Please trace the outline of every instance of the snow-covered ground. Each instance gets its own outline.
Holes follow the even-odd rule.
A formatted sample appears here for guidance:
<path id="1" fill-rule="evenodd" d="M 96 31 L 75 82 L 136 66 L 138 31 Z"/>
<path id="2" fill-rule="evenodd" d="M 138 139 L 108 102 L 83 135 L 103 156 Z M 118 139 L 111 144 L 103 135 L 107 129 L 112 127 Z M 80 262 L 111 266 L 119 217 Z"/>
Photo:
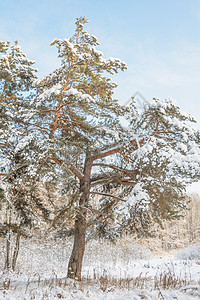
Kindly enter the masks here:
<path id="1" fill-rule="evenodd" d="M 132 243 L 128 240 L 124 240 L 118 241 L 116 245 L 105 242 L 95 241 L 89 242 L 87 246 L 83 268 L 83 280 L 79 283 L 66 278 L 67 263 L 70 253 L 72 242 L 71 240 L 63 241 L 62 240 L 42 242 L 38 240 L 24 241 L 21 246 L 21 250 L 16 271 L 12 273 L 3 272 L 3 265 L 4 255 L 1 256 L 1 260 L 0 299 L 15 300 L 47 299 L 52 300 L 56 299 L 105 300 L 132 300 L 143 299 L 160 300 L 164 299 L 169 300 L 176 299 L 181 300 L 196 299 L 200 299 L 200 246 L 193 247 L 179 251 L 174 257 L 166 258 L 156 258 L 152 256 L 151 252 L 140 245 Z M 1 253 L 4 254 L 5 250 L 1 242 Z"/>

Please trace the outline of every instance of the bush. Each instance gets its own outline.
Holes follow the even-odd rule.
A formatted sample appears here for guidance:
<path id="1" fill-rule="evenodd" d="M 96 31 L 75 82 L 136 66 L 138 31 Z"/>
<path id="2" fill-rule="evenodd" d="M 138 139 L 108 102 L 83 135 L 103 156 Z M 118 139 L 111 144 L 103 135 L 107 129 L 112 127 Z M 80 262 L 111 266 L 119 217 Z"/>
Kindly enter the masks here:
<path id="1" fill-rule="evenodd" d="M 175 258 L 179 259 L 190 260 L 200 260 L 200 244 L 197 245 L 188 247 L 178 251 L 175 256 Z"/>

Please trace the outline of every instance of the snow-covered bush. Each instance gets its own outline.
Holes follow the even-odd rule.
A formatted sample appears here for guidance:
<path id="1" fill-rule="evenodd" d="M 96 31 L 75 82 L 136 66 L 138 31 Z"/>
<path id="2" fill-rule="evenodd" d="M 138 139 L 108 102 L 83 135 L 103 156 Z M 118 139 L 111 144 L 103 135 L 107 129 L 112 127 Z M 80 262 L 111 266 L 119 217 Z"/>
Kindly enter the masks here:
<path id="1" fill-rule="evenodd" d="M 179 259 L 190 260 L 200 260 L 200 244 L 199 244 L 197 245 L 196 245 L 180 250 L 176 253 L 175 258 Z"/>

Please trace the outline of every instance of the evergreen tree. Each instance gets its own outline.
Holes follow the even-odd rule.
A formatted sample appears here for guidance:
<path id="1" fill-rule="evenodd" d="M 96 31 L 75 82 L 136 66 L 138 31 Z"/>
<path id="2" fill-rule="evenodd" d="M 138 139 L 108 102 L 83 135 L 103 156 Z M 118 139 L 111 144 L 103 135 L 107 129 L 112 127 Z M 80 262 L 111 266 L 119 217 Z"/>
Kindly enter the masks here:
<path id="1" fill-rule="evenodd" d="M 77 19 L 75 32 L 71 39 L 55 39 L 51 45 L 57 45 L 61 66 L 49 75 L 36 82 L 38 93 L 33 106 L 34 120 L 32 129 L 38 131 L 37 149 L 40 149 L 35 166 L 33 161 L 33 168 L 37 174 L 45 173 L 45 180 L 56 178 L 63 182 L 71 199 L 60 212 L 57 219 L 72 210 L 75 216 L 74 229 L 74 244 L 68 267 L 68 277 L 80 280 L 85 245 L 86 227 L 98 222 L 98 227 L 101 232 L 110 232 L 112 236 L 114 228 L 119 233 L 128 226 L 133 225 L 137 228 L 138 221 L 144 229 L 148 220 L 175 217 L 183 205 L 182 199 L 184 195 L 186 184 L 199 179 L 200 173 L 200 133 L 189 124 L 195 121 L 189 114 L 183 113 L 173 100 L 162 101 L 157 98 L 146 102 L 142 111 L 137 111 L 133 100 L 129 107 L 121 107 L 113 97 L 115 85 L 110 78 L 106 77 L 106 72 L 111 75 L 126 69 L 126 64 L 117 59 L 111 58 L 105 59 L 100 51 L 95 48 L 99 45 L 97 38 L 87 33 L 84 29 L 84 25 L 88 21 L 84 17 Z M 94 201 L 93 195 L 100 196 L 100 205 L 92 208 Z M 128 120 L 129 125 L 126 129 L 121 122 L 122 115 Z"/>
<path id="2" fill-rule="evenodd" d="M 1 176 L 8 177 L 14 181 L 16 180 L 15 168 L 23 167 L 23 159 L 25 159 L 25 154 L 22 155 L 23 150 L 30 141 L 32 137 L 29 134 L 27 130 L 29 122 L 31 118 L 31 114 L 29 110 L 29 105 L 31 98 L 31 90 L 33 87 L 33 82 L 36 78 L 35 74 L 36 70 L 32 66 L 35 62 L 28 59 L 21 49 L 17 42 L 13 45 L 10 46 L 9 42 L 0 41 L 0 50 L 2 54 L 0 58 L 0 138 L 1 142 L 0 155 L 0 164 Z"/>
<path id="3" fill-rule="evenodd" d="M 38 226 L 38 222 L 41 218 L 41 210 L 44 216 L 49 212 L 42 205 L 40 197 L 36 188 L 36 183 L 30 172 L 30 165 L 31 154 L 34 148 L 34 136 L 32 132 L 32 123 L 31 103 L 34 92 L 33 82 L 37 79 L 36 70 L 33 66 L 35 62 L 27 58 L 16 41 L 13 46 L 8 42 L 0 41 L 0 50 L 1 54 L 0 59 L 0 184 L 2 197 L 0 197 L 0 205 L 4 219 L 2 216 L 0 221 L 4 222 L 4 234 L 7 238 L 7 251 L 6 268 L 10 268 L 12 260 L 12 268 L 15 268 L 19 246 L 19 242 L 20 236 L 26 234 L 25 229 L 29 226 Z M 16 250 L 13 255 L 13 260 L 10 256 L 10 246 L 11 234 L 16 235 Z"/>

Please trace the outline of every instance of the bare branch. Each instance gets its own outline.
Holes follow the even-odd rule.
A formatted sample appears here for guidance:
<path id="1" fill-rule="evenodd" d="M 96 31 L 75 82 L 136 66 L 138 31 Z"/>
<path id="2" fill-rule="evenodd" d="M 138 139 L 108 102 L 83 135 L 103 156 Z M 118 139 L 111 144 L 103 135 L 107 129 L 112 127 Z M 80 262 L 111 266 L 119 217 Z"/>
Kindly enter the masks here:
<path id="1" fill-rule="evenodd" d="M 115 174 L 111 173 L 107 173 L 102 175 L 102 174 L 95 178 L 93 177 L 91 180 L 91 187 L 102 184 L 106 184 L 113 183 L 120 184 L 124 185 L 135 186 L 136 182 L 135 181 L 134 182 L 132 177 L 128 178 L 123 178 L 123 179 L 119 176 L 115 176 Z"/>
<path id="2" fill-rule="evenodd" d="M 76 176 L 81 180 L 83 178 L 83 174 L 75 167 L 71 164 L 70 169 L 75 176 Z M 55 162 L 59 165 L 62 165 L 63 163 L 63 162 L 56 158 L 56 156 L 52 158 L 49 158 L 49 159 L 54 161 Z"/>
<path id="3" fill-rule="evenodd" d="M 81 180 L 83 178 L 83 174 L 76 168 L 72 165 L 71 165 L 70 169 L 73 173 L 73 174 L 79 178 Z"/>
<path id="4" fill-rule="evenodd" d="M 11 175 L 4 173 L 0 173 L 0 176 L 5 176 L 10 178 L 14 181 L 16 182 L 16 181 Z"/>
<path id="5" fill-rule="evenodd" d="M 101 215 L 108 217 L 110 217 L 108 214 L 104 213 L 92 208 L 86 207 L 81 207 L 88 210 L 92 212 L 94 212 Z"/>
<path id="6" fill-rule="evenodd" d="M 94 194 L 103 196 L 110 197 L 114 198 L 120 201 L 126 202 L 127 201 L 123 199 L 111 194 L 96 192 L 90 192 L 90 194 Z"/>
<path id="7" fill-rule="evenodd" d="M 137 174 L 138 172 L 134 170 L 133 172 L 133 170 L 123 169 L 116 166 L 107 164 L 100 163 L 96 163 L 92 165 L 94 166 L 98 166 L 108 168 L 110 168 L 117 171 L 127 174 Z"/>

